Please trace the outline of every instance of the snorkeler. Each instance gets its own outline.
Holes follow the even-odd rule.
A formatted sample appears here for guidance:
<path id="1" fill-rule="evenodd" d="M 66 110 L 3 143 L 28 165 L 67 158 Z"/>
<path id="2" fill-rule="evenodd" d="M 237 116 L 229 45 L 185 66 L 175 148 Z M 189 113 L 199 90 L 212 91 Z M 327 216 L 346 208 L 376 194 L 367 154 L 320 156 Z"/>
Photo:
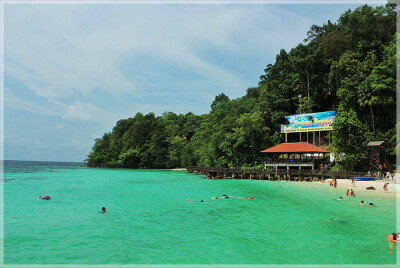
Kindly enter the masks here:
<path id="1" fill-rule="evenodd" d="M 188 202 L 205 202 L 202 200 L 196 201 L 192 201 L 189 199 L 185 200 Z"/>

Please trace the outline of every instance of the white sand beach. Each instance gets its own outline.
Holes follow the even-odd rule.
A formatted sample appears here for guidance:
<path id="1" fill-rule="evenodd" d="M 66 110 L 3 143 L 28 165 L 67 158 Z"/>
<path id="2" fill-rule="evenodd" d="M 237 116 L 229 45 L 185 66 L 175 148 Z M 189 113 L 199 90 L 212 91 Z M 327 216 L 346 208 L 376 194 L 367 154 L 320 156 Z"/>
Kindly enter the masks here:
<path id="1" fill-rule="evenodd" d="M 369 192 L 374 192 L 389 195 L 393 195 L 394 197 L 399 196 L 400 190 L 400 174 L 396 174 L 393 180 L 392 179 L 388 180 L 361 181 L 355 181 L 355 185 L 354 187 L 350 179 L 337 179 L 337 189 L 343 189 L 344 194 L 347 189 L 353 189 L 356 193 L 368 191 Z M 388 182 L 389 183 L 387 189 L 388 187 L 388 192 L 384 192 L 383 185 Z M 328 185 L 332 179 L 327 179 L 323 182 Z M 372 186 L 377 190 L 367 190 L 366 188 Z"/>

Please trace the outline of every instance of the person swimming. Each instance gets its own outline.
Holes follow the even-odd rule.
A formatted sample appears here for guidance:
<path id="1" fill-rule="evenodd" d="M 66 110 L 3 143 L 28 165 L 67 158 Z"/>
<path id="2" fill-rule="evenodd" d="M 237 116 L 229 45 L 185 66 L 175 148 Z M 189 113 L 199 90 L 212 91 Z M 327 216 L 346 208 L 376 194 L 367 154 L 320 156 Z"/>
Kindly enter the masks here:
<path id="1" fill-rule="evenodd" d="M 345 195 L 348 196 L 349 196 L 349 190 L 348 188 Z"/>
<path id="2" fill-rule="evenodd" d="M 52 199 L 49 197 L 51 196 L 39 196 L 39 199 L 48 200 Z"/>
<path id="3" fill-rule="evenodd" d="M 369 205 L 367 206 L 373 207 L 374 205 L 374 203 L 369 203 Z"/>
<path id="4" fill-rule="evenodd" d="M 341 196 L 338 200 L 343 200 Z"/>
<path id="5" fill-rule="evenodd" d="M 353 196 L 354 198 L 355 194 L 353 190 L 352 188 L 351 190 L 351 194 L 350 192 L 351 196 Z"/>
<path id="6" fill-rule="evenodd" d="M 347 221 L 335 219 L 322 219 L 324 220 L 335 221 L 341 222 L 345 222 Z"/>
<path id="7" fill-rule="evenodd" d="M 218 199 L 218 197 L 211 197 L 211 199 Z"/>
<path id="8" fill-rule="evenodd" d="M 196 201 L 192 201 L 189 199 L 185 200 L 188 202 L 205 202 L 202 200 Z"/>
<path id="9" fill-rule="evenodd" d="M 363 200 L 360 202 L 360 206 L 364 205 L 364 201 Z"/>
<path id="10" fill-rule="evenodd" d="M 99 212 L 101 213 L 106 213 L 107 212 L 106 207 L 102 207 L 102 211 Z"/>

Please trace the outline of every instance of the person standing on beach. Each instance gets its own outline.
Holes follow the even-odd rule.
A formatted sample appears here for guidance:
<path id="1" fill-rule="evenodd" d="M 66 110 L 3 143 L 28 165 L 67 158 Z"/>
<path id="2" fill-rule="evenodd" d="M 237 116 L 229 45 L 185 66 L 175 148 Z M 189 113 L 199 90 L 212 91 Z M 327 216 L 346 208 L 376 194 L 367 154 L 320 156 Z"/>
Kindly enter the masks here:
<path id="1" fill-rule="evenodd" d="M 352 178 L 352 183 L 354 187 L 355 185 L 355 178 Z"/>
<path id="2" fill-rule="evenodd" d="M 333 184 L 334 188 L 338 187 L 337 186 L 337 180 L 335 178 Z"/>
<path id="3" fill-rule="evenodd" d="M 387 192 L 388 190 L 388 184 L 390 183 L 385 183 L 383 187 L 384 191 Z"/>

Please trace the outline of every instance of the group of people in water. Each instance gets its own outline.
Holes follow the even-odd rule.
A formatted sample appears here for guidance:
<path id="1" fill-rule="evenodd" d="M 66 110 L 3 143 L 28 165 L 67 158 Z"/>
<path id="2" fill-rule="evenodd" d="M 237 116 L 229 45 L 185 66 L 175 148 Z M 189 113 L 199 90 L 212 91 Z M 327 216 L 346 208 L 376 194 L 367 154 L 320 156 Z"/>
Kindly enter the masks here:
<path id="1" fill-rule="evenodd" d="M 354 191 L 353 190 L 352 188 L 350 193 L 349 191 L 350 191 L 348 188 L 345 195 L 348 196 L 354 196 L 355 197 L 356 196 Z"/>
<path id="2" fill-rule="evenodd" d="M 46 200 L 50 200 L 51 199 L 50 196 L 39 196 L 38 199 Z M 107 212 L 106 207 L 102 207 L 102 210 L 98 212 L 102 213 L 106 213 Z"/>
<path id="3" fill-rule="evenodd" d="M 229 196 L 225 194 L 221 195 L 220 195 L 213 197 L 210 198 L 213 199 L 220 199 L 218 198 L 225 199 L 229 199 Z M 188 199 L 185 201 L 190 202 L 204 202 L 204 200 L 198 200 L 196 201 Z M 255 199 L 252 197 L 237 197 L 240 199 Z"/>

